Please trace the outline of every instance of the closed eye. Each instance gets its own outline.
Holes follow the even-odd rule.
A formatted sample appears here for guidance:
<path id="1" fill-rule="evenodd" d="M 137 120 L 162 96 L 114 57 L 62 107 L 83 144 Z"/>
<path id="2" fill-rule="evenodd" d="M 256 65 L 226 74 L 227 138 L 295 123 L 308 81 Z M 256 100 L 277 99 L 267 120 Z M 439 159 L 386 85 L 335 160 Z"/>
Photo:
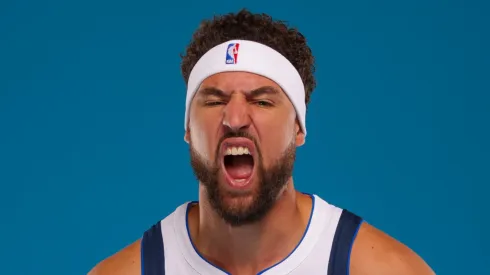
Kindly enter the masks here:
<path id="1" fill-rule="evenodd" d="M 216 106 L 224 104 L 224 102 L 220 101 L 206 101 L 205 104 L 207 106 Z"/>
<path id="2" fill-rule="evenodd" d="M 266 107 L 270 107 L 274 105 L 271 102 L 262 100 L 258 100 L 260 101 L 255 101 L 255 104 L 259 105 L 257 106 Z"/>

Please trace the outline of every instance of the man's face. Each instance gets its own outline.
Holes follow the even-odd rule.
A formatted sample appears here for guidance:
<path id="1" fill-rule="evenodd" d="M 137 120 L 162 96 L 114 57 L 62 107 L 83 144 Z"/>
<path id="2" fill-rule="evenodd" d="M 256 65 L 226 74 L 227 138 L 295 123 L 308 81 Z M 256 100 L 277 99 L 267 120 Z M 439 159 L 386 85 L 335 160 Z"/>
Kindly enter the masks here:
<path id="1" fill-rule="evenodd" d="M 226 72 L 211 76 L 202 83 L 191 104 L 188 130 L 185 137 L 190 144 L 191 162 L 195 175 L 204 187 L 211 205 L 224 220 L 231 225 L 236 226 L 254 222 L 261 219 L 272 206 L 292 175 L 296 147 L 303 144 L 304 138 L 296 119 L 295 109 L 282 89 L 274 82 L 267 78 L 246 72 Z"/>

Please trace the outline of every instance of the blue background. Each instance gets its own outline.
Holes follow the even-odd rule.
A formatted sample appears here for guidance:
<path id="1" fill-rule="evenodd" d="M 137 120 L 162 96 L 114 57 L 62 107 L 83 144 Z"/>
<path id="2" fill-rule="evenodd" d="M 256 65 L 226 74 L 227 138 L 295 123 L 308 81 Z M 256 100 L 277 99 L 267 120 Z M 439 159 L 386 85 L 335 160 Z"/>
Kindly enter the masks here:
<path id="1" fill-rule="evenodd" d="M 64 1 L 2 0 L 0 4 L 0 197 L 1 216 L 0 253 L 2 274 L 84 274 L 98 262 L 140 237 L 144 230 L 186 201 L 197 198 L 197 185 L 190 169 L 187 144 L 183 140 L 185 85 L 180 74 L 180 57 L 201 19 L 246 7 L 256 12 L 266 12 L 299 28 L 307 37 L 316 57 L 318 86 L 313 95 L 307 119 L 308 129 L 307 144 L 300 149 L 295 172 L 296 185 L 303 191 L 316 193 L 332 203 L 356 212 L 375 225 L 413 248 L 440 274 L 489 274 L 488 200 L 490 137 L 488 3 L 472 1 L 270 1 L 262 4 L 257 1 L 179 1 L 167 4 L 163 1 Z"/>

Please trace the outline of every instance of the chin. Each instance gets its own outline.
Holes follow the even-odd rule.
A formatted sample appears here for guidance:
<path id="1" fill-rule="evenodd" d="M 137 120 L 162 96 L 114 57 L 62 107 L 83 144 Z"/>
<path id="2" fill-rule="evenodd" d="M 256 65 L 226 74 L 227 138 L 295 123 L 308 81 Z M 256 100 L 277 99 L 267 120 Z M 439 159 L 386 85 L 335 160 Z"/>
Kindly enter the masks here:
<path id="1" fill-rule="evenodd" d="M 254 195 L 250 194 L 251 195 L 233 196 L 223 196 L 221 199 L 223 207 L 229 212 L 238 213 L 248 212 L 248 211 L 254 204 L 256 200 L 256 198 Z"/>
<path id="2" fill-rule="evenodd" d="M 247 212 L 256 204 L 259 197 L 259 188 L 257 180 L 253 180 L 245 187 L 237 188 L 229 185 L 226 181 L 219 181 L 218 188 L 219 195 L 218 196 L 219 204 L 221 204 L 221 208 L 227 212 L 238 214 Z"/>

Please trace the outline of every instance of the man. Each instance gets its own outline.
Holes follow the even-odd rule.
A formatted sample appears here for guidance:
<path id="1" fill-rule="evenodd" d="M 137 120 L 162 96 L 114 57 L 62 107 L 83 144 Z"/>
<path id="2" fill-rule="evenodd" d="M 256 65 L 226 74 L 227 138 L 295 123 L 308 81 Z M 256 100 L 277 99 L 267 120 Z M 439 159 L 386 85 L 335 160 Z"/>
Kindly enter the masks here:
<path id="1" fill-rule="evenodd" d="M 224 274 L 243 275 L 259 274 L 280 275 L 284 274 L 299 275 L 425 275 L 434 274 L 428 265 L 409 248 L 370 225 L 354 214 L 329 204 L 318 196 L 295 191 L 292 175 L 296 147 L 304 144 L 306 135 L 306 106 L 315 87 L 314 70 L 314 59 L 304 37 L 297 31 L 263 14 L 254 14 L 243 10 L 235 14 L 228 14 L 203 23 L 195 33 L 182 62 L 182 72 L 187 85 L 185 124 L 185 141 L 189 144 L 192 168 L 199 182 L 199 202 L 184 203 L 171 214 L 148 230 L 142 238 L 97 265 L 89 274 L 160 275 Z"/>

